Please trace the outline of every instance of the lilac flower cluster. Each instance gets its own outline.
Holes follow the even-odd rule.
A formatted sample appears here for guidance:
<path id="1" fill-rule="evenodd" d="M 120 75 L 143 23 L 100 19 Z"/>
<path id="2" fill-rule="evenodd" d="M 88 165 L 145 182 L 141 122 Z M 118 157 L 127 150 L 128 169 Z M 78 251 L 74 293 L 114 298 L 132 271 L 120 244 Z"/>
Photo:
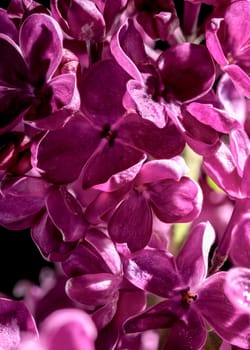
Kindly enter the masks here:
<path id="1" fill-rule="evenodd" d="M 212 349 L 250 349 L 250 155 L 250 2 L 246 0 L 183 0 L 180 12 L 180 0 L 51 0 L 49 8 L 32 0 L 11 0 L 7 9 L 0 9 L 0 225 L 12 230 L 30 229 L 32 239 L 43 257 L 55 265 L 53 272 L 42 274 L 40 286 L 20 280 L 15 289 L 16 296 L 22 296 L 22 301 L 3 296 L 0 300 L 0 348 L 4 350 L 204 350 L 212 334 L 218 343 Z M 181 227 L 186 229 L 182 245 L 175 243 Z M 230 262 L 230 268 L 223 267 L 226 260 Z M 188 169 L 196 169 L 196 178 Z M 204 8 L 209 10 L 202 16 Z"/>

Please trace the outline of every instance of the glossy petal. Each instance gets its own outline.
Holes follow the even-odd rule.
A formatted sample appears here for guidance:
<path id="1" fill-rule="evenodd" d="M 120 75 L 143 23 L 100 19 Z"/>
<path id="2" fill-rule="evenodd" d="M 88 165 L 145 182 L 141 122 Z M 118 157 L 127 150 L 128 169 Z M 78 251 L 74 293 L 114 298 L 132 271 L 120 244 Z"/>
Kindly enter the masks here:
<path id="1" fill-rule="evenodd" d="M 204 104 L 196 102 L 193 102 L 187 106 L 187 111 L 192 115 L 200 122 L 211 127 L 215 130 L 222 133 L 228 133 L 234 129 L 238 128 L 240 127 L 240 123 L 235 119 L 226 114 L 223 110 L 220 110 L 216 108 L 209 104 Z"/>
<path id="2" fill-rule="evenodd" d="M 122 202 L 118 208 L 114 213 L 108 225 L 108 230 L 111 237 L 115 242 L 122 243 L 126 242 L 131 251 L 135 251 L 141 249 L 145 247 L 149 241 L 152 233 L 152 213 L 148 203 L 146 199 L 139 193 L 132 191 L 126 199 Z"/>
<path id="3" fill-rule="evenodd" d="M 150 202 L 154 211 L 156 215 L 161 221 L 169 223 L 182 222 L 187 222 L 192 220 L 197 217 L 200 211 L 202 202 L 202 195 L 199 186 L 194 182 L 190 179 L 186 177 L 182 177 L 180 181 L 167 180 L 163 180 L 159 182 L 152 184 L 148 185 L 147 191 L 150 196 Z"/>
<path id="4" fill-rule="evenodd" d="M 183 277 L 183 279 L 190 287 L 198 285 L 202 280 L 204 280 L 207 274 L 208 264 L 208 255 L 211 247 L 215 239 L 215 233 L 213 228 L 209 222 L 201 223 L 194 227 L 190 233 L 188 237 L 176 259 L 176 264 L 181 276 Z"/>
<path id="5" fill-rule="evenodd" d="M 250 347 L 250 315 L 246 314 L 238 313 L 235 308 L 226 296 L 224 291 L 224 287 L 226 279 L 226 272 L 219 272 L 209 277 L 198 290 L 198 297 L 194 304 L 205 319 L 218 335 L 224 340 L 234 345 L 247 349 Z"/>
<path id="6" fill-rule="evenodd" d="M 240 219 L 235 226 L 234 233 L 232 238 L 232 242 L 230 250 L 230 256 L 233 262 L 236 266 L 241 266 L 245 267 L 250 268 L 250 237 L 249 233 L 250 227 L 250 219 L 248 215 L 244 215 L 244 217 L 240 218 Z M 246 210 L 248 210 L 247 207 Z"/>
<path id="7" fill-rule="evenodd" d="M 20 31 L 20 46 L 24 56 L 25 61 L 29 69 L 30 74 L 29 75 L 33 84 L 39 87 L 51 78 L 58 66 L 62 57 L 62 32 L 57 22 L 52 17 L 42 14 L 34 14 L 29 16 L 23 24 Z"/>
<path id="8" fill-rule="evenodd" d="M 100 306 L 105 304 L 111 302 L 113 298 L 116 298 L 116 294 L 120 283 L 121 283 L 121 278 L 107 273 L 100 273 L 96 274 L 90 274 L 74 277 L 68 280 L 66 286 L 66 291 L 69 297 L 79 302 L 84 305 L 95 306 Z"/>
<path id="9" fill-rule="evenodd" d="M 224 287 L 225 289 L 225 293 L 228 298 L 235 307 L 235 308 L 241 312 L 250 314 L 250 268 L 238 267 L 240 268 L 232 268 L 227 272 L 226 279 Z"/>
<path id="10" fill-rule="evenodd" d="M 158 251 L 153 249 L 149 249 L 133 254 L 130 259 L 125 260 L 124 270 L 126 278 L 132 283 L 139 288 L 147 291 L 154 294 L 167 298 L 173 295 L 174 288 L 180 287 L 180 280 L 176 270 L 174 261 L 173 256 L 169 254 L 162 251 Z"/>

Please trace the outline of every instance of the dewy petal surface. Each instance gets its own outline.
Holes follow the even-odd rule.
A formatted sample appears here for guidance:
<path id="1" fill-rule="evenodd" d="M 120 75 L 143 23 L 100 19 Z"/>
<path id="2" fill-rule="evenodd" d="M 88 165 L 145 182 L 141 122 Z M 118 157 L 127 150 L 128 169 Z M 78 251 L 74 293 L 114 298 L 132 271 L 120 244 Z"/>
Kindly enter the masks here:
<path id="1" fill-rule="evenodd" d="M 49 80 L 54 73 L 58 66 L 62 57 L 62 32 L 57 22 L 53 18 L 43 14 L 33 14 L 27 18 L 23 24 L 20 31 L 20 46 L 26 63 L 29 68 L 30 79 L 34 85 L 41 86 L 44 82 Z"/>
<path id="2" fill-rule="evenodd" d="M 213 242 L 215 238 L 215 233 L 213 228 L 209 222 L 199 224 L 192 229 L 188 237 L 176 259 L 176 264 L 179 271 L 181 275 L 185 281 L 190 287 L 198 285 L 205 278 L 207 274 L 208 262 L 208 255 Z"/>

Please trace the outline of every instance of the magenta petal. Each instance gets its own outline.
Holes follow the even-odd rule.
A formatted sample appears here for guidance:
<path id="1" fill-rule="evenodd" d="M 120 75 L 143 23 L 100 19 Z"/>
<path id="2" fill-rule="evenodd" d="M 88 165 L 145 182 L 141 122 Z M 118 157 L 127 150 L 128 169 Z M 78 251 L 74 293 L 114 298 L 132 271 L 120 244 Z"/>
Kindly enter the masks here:
<path id="1" fill-rule="evenodd" d="M 94 154 L 90 158 L 86 164 L 83 169 L 82 175 L 82 179 L 84 188 L 91 187 L 98 184 L 106 182 L 111 176 L 134 165 L 143 159 L 144 159 L 144 155 L 142 152 L 123 143 L 116 139 L 112 145 L 105 140 L 104 139 Z"/>
<path id="2" fill-rule="evenodd" d="M 71 182 L 78 177 L 83 166 L 100 142 L 98 131 L 93 128 L 86 119 L 80 116 L 76 116 L 71 118 L 69 122 L 61 129 L 50 131 L 45 135 L 33 150 L 33 164 L 38 167 L 50 181 L 55 182 L 64 183 Z M 66 141 L 67 147 L 64 146 Z"/>
<path id="3" fill-rule="evenodd" d="M 204 168 L 208 175 L 212 178 L 215 183 L 231 196 L 235 198 L 242 196 L 240 189 L 241 183 L 241 178 L 238 173 L 237 168 L 235 164 L 235 161 L 232 154 L 228 148 L 223 142 L 214 154 L 208 155 L 204 158 Z"/>
<path id="4" fill-rule="evenodd" d="M 207 274 L 208 264 L 208 255 L 215 238 L 215 233 L 213 228 L 209 222 L 201 223 L 194 227 L 190 233 L 180 252 L 177 257 L 176 261 L 177 267 L 184 280 L 190 287 L 198 285 L 205 278 Z"/>
<path id="5" fill-rule="evenodd" d="M 177 273 L 174 261 L 173 256 L 165 252 L 152 249 L 146 249 L 139 252 L 133 254 L 130 259 L 127 259 L 124 264 L 124 270 L 126 278 L 133 284 L 139 288 L 162 297 L 168 298 L 168 297 L 173 295 L 174 289 L 180 286 L 180 279 Z"/>
<path id="6" fill-rule="evenodd" d="M 241 93 L 242 94 L 247 97 L 250 98 L 250 78 L 248 74 L 239 66 L 235 64 L 232 64 L 228 65 L 223 68 L 226 73 L 230 76 L 234 83 Z"/>
<path id="7" fill-rule="evenodd" d="M 168 49 L 159 57 L 158 64 L 165 87 L 165 96 L 167 100 L 173 99 L 186 102 L 205 95 L 212 87 L 215 77 L 215 70 L 213 62 L 208 51 L 205 46 L 188 43 L 184 43 L 172 47 Z"/>
<path id="8" fill-rule="evenodd" d="M 16 301 L 8 299 L 2 298 L 0 300 L 0 308 L 1 312 L 0 319 L 0 325 L 1 329 L 0 336 L 0 345 L 1 349 L 8 350 L 12 350 L 17 349 L 18 346 L 25 337 L 37 337 L 38 333 L 34 320 L 31 314 L 25 305 L 22 301 Z"/>
<path id="9" fill-rule="evenodd" d="M 8 15 L 7 11 L 1 8 L 0 11 L 0 33 L 1 33 L 5 34 L 16 42 L 18 42 L 18 32 L 14 22 L 12 22 Z"/>
<path id="10" fill-rule="evenodd" d="M 233 236 L 231 241 L 230 256 L 233 262 L 236 266 L 241 266 L 245 267 L 250 268 L 250 234 L 249 236 L 250 228 L 250 218 L 247 216 L 244 215 L 234 226 Z M 245 209 L 248 210 L 249 207 Z"/>
<path id="11" fill-rule="evenodd" d="M 29 68 L 30 74 L 30 78 L 33 84 L 40 86 L 51 78 L 58 66 L 62 57 L 62 32 L 57 22 L 50 16 L 43 14 L 33 14 L 26 19 L 26 20 L 23 24 L 20 31 L 20 46 L 26 63 Z"/>
<path id="12" fill-rule="evenodd" d="M 115 242 L 122 243 L 126 242 L 131 251 L 135 251 L 141 249 L 145 247 L 149 241 L 152 233 L 152 214 L 151 209 L 146 199 L 139 193 L 132 191 L 129 195 L 120 205 L 113 214 L 111 219 L 108 225 L 108 230 L 111 237 Z"/>
<path id="13" fill-rule="evenodd" d="M 241 267 L 237 268 L 232 268 L 227 272 L 226 279 L 224 287 L 225 289 L 225 293 L 233 305 L 241 312 L 250 314 L 250 269 L 248 268 Z"/>
<path id="14" fill-rule="evenodd" d="M 83 237 L 86 231 L 87 227 L 84 217 L 83 210 L 76 198 L 71 194 L 63 187 L 52 189 L 46 199 L 46 205 L 50 218 L 56 227 L 61 231 L 64 242 L 73 242 L 78 240 Z"/>
<path id="15" fill-rule="evenodd" d="M 235 119 L 229 116 L 225 111 L 217 109 L 210 104 L 206 104 L 194 102 L 187 106 L 187 111 L 193 116 L 200 122 L 211 127 L 215 130 L 221 133 L 228 133 L 233 130 L 240 127 L 240 123 Z"/>
<path id="16" fill-rule="evenodd" d="M 148 185 L 147 191 L 150 196 L 150 200 L 153 210 L 158 218 L 162 221 L 167 223 L 186 222 L 191 221 L 198 216 L 199 212 L 200 213 L 202 201 L 202 194 L 200 189 L 198 185 L 191 179 L 186 177 L 182 177 L 180 181 L 167 180 L 163 180 L 159 182 L 152 184 Z"/>
<path id="17" fill-rule="evenodd" d="M 201 350 L 206 341 L 207 333 L 204 323 L 202 319 L 197 312 L 191 309 L 188 313 L 184 323 L 183 321 L 177 322 L 174 325 L 171 329 L 168 336 L 166 344 L 163 350 Z"/>
<path id="18" fill-rule="evenodd" d="M 99 273 L 97 274 L 90 274 L 74 277 L 68 280 L 66 286 L 66 291 L 69 297 L 79 302 L 84 305 L 95 306 L 100 306 L 110 302 L 116 297 L 118 287 L 121 282 L 120 276 L 116 276 L 111 274 L 105 273 Z"/>
<path id="19" fill-rule="evenodd" d="M 250 314 L 243 314 L 238 312 L 225 294 L 224 289 L 226 278 L 226 272 L 218 272 L 207 279 L 198 290 L 198 294 L 197 299 L 194 304 L 197 309 L 213 329 L 222 339 L 234 345 L 247 349 L 250 347 Z"/>
<path id="20" fill-rule="evenodd" d="M 177 156 L 170 159 L 158 160 L 154 160 L 146 162 L 142 167 L 139 173 L 136 178 L 136 184 L 144 184 L 153 182 L 157 182 L 162 180 L 169 179 L 179 181 L 182 176 L 187 172 L 188 172 L 188 168 L 183 158 L 179 156 Z"/>

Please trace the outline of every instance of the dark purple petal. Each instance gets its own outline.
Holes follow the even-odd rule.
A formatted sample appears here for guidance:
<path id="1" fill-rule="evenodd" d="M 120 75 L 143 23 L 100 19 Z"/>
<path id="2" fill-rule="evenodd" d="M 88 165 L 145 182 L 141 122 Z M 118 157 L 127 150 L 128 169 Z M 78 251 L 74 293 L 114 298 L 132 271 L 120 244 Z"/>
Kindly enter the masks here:
<path id="1" fill-rule="evenodd" d="M 38 247 L 43 257 L 48 260 L 53 262 L 65 260 L 70 254 L 75 247 L 77 243 L 73 242 L 63 242 L 62 233 L 57 229 L 48 216 L 46 212 L 42 212 L 33 224 L 31 234 L 33 239 L 35 243 Z"/>
<path id="2" fill-rule="evenodd" d="M 94 307 L 103 305 L 112 301 L 116 296 L 121 280 L 120 276 L 116 276 L 111 274 L 105 273 L 99 273 L 95 274 L 88 274 L 74 277 L 68 280 L 66 284 L 66 292 L 70 298 L 79 302 L 84 305 Z"/>
<path id="3" fill-rule="evenodd" d="M 165 347 L 164 346 L 163 350 L 201 350 L 206 341 L 207 333 L 204 323 L 202 319 L 197 312 L 191 309 L 188 313 L 186 319 L 185 317 L 185 322 L 183 321 L 176 322 L 170 330 Z"/>
<path id="4" fill-rule="evenodd" d="M 49 216 L 52 221 L 57 228 L 57 229 L 61 231 L 64 242 L 73 242 L 78 240 L 83 237 L 85 233 L 87 228 L 87 224 L 84 218 L 83 210 L 80 204 L 74 196 L 63 187 L 55 188 L 50 190 L 49 194 L 46 199 L 46 205 Z"/>
<path id="5" fill-rule="evenodd" d="M 141 161 L 145 157 L 142 152 L 134 148 L 129 145 L 122 143 L 117 137 L 112 144 L 105 138 L 86 164 L 83 169 L 82 175 L 83 187 L 86 188 L 92 187 L 92 186 L 106 182 L 109 178 L 115 174 L 124 170 L 136 164 Z"/>
<path id="6" fill-rule="evenodd" d="M 4 196 L 0 195 L 0 221 L 1 225 L 13 230 L 18 229 L 22 229 L 30 227 L 35 215 L 43 208 L 44 204 L 44 198 L 37 196 L 16 196 L 8 194 Z"/>
<path id="7" fill-rule="evenodd" d="M 8 299 L 2 298 L 0 300 L 0 308 L 1 312 L 0 319 L 0 325 L 1 329 L 0 338 L 0 347 L 5 350 L 10 350 L 17 349 L 22 340 L 24 340 L 26 336 L 27 338 L 32 337 L 36 338 L 38 336 L 38 332 L 36 327 L 35 322 L 31 314 L 25 305 L 22 301 L 16 301 Z"/>
<path id="8" fill-rule="evenodd" d="M 53 182 L 65 183 L 74 181 L 78 177 L 83 166 L 95 149 L 99 143 L 100 139 L 98 131 L 93 128 L 86 119 L 78 115 L 77 117 L 72 117 L 68 123 L 61 129 L 51 131 L 47 133 L 33 150 L 33 164 L 40 169 L 46 178 Z"/>
<path id="9" fill-rule="evenodd" d="M 141 332 L 149 329 L 153 329 L 168 328 L 173 326 L 179 317 L 179 311 L 180 311 L 180 317 L 183 312 L 183 310 L 178 310 L 180 309 L 179 305 L 180 303 L 173 300 L 167 300 L 158 303 L 138 315 L 131 318 L 125 322 L 124 326 L 125 332 L 130 333 Z"/>
<path id="10" fill-rule="evenodd" d="M 146 199 L 140 192 L 132 191 L 129 195 L 120 205 L 115 211 L 110 220 L 108 224 L 108 230 L 111 237 L 115 242 L 122 243 L 127 243 L 130 250 L 134 251 L 142 249 L 146 246 L 150 239 L 152 232 L 152 214 L 151 209 Z"/>
<path id="11" fill-rule="evenodd" d="M 162 221 L 167 223 L 186 222 L 190 221 L 197 217 L 200 212 L 201 208 L 202 200 L 202 194 L 200 189 L 198 185 L 191 179 L 186 177 L 182 177 L 180 181 L 167 180 L 163 180 L 159 182 L 150 184 L 149 183 L 147 191 L 150 197 L 150 202 L 152 206 L 153 210 L 158 218 Z"/>
<path id="12" fill-rule="evenodd" d="M 236 86 L 239 90 L 241 94 L 249 98 L 250 98 L 250 79 L 249 74 L 246 73 L 242 68 L 235 64 L 231 64 L 224 67 L 224 71 L 230 76 Z"/>
<path id="13" fill-rule="evenodd" d="M 180 154 L 183 150 L 185 144 L 184 140 L 182 136 L 174 125 L 169 121 L 164 128 L 159 128 L 151 122 L 147 120 L 143 119 L 136 114 L 129 114 L 122 119 L 118 126 L 118 133 L 120 138 L 125 142 L 132 145 L 137 148 L 149 154 L 155 158 L 162 159 L 167 158 L 171 158 L 175 156 Z"/>
<path id="14" fill-rule="evenodd" d="M 202 280 L 204 280 L 207 274 L 208 264 L 208 255 L 215 238 L 215 233 L 213 228 L 209 222 L 201 223 L 194 227 L 190 233 L 180 252 L 177 257 L 176 262 L 177 267 L 183 279 L 190 287 L 198 285 Z"/>
<path id="15" fill-rule="evenodd" d="M 16 42 L 18 42 L 18 33 L 17 29 L 15 25 L 10 19 L 8 16 L 7 11 L 0 9 L 0 33 L 1 33 L 5 34 Z"/>
<path id="16" fill-rule="evenodd" d="M 195 308 L 200 312 L 205 319 L 218 335 L 224 340 L 234 345 L 247 349 L 250 347 L 250 315 L 237 312 L 237 311 L 225 294 L 224 289 L 226 278 L 226 272 L 218 272 L 207 279 L 200 287 L 197 291 L 198 294 L 197 299 L 194 303 Z"/>
<path id="17" fill-rule="evenodd" d="M 172 47 L 168 49 L 159 57 L 158 64 L 165 87 L 164 97 L 168 100 L 190 101 L 206 94 L 212 87 L 215 77 L 215 70 L 213 62 L 208 51 L 205 46 L 188 43 L 184 43 Z"/>
<path id="18" fill-rule="evenodd" d="M 124 114 L 125 110 L 122 104 L 123 96 L 126 90 L 126 84 L 129 78 L 128 74 L 112 59 L 106 59 L 94 64 L 81 79 L 81 85 L 79 89 L 83 110 L 95 124 L 103 126 L 105 124 L 111 124 L 113 123 Z"/>
<path id="19" fill-rule="evenodd" d="M 43 14 L 33 14 L 27 18 L 20 29 L 20 46 L 26 63 L 29 69 L 29 77 L 33 84 L 39 87 L 51 78 L 58 66 L 62 57 L 62 32 L 57 22 L 50 16 Z"/>
<path id="20" fill-rule="evenodd" d="M 124 264 L 124 272 L 127 279 L 133 284 L 137 287 L 144 290 L 162 297 L 168 298 L 169 296 L 173 295 L 175 289 L 181 286 L 181 282 L 175 266 L 173 256 L 165 252 L 152 249 L 148 249 L 137 253 L 134 253 L 131 258 L 127 259 Z"/>

